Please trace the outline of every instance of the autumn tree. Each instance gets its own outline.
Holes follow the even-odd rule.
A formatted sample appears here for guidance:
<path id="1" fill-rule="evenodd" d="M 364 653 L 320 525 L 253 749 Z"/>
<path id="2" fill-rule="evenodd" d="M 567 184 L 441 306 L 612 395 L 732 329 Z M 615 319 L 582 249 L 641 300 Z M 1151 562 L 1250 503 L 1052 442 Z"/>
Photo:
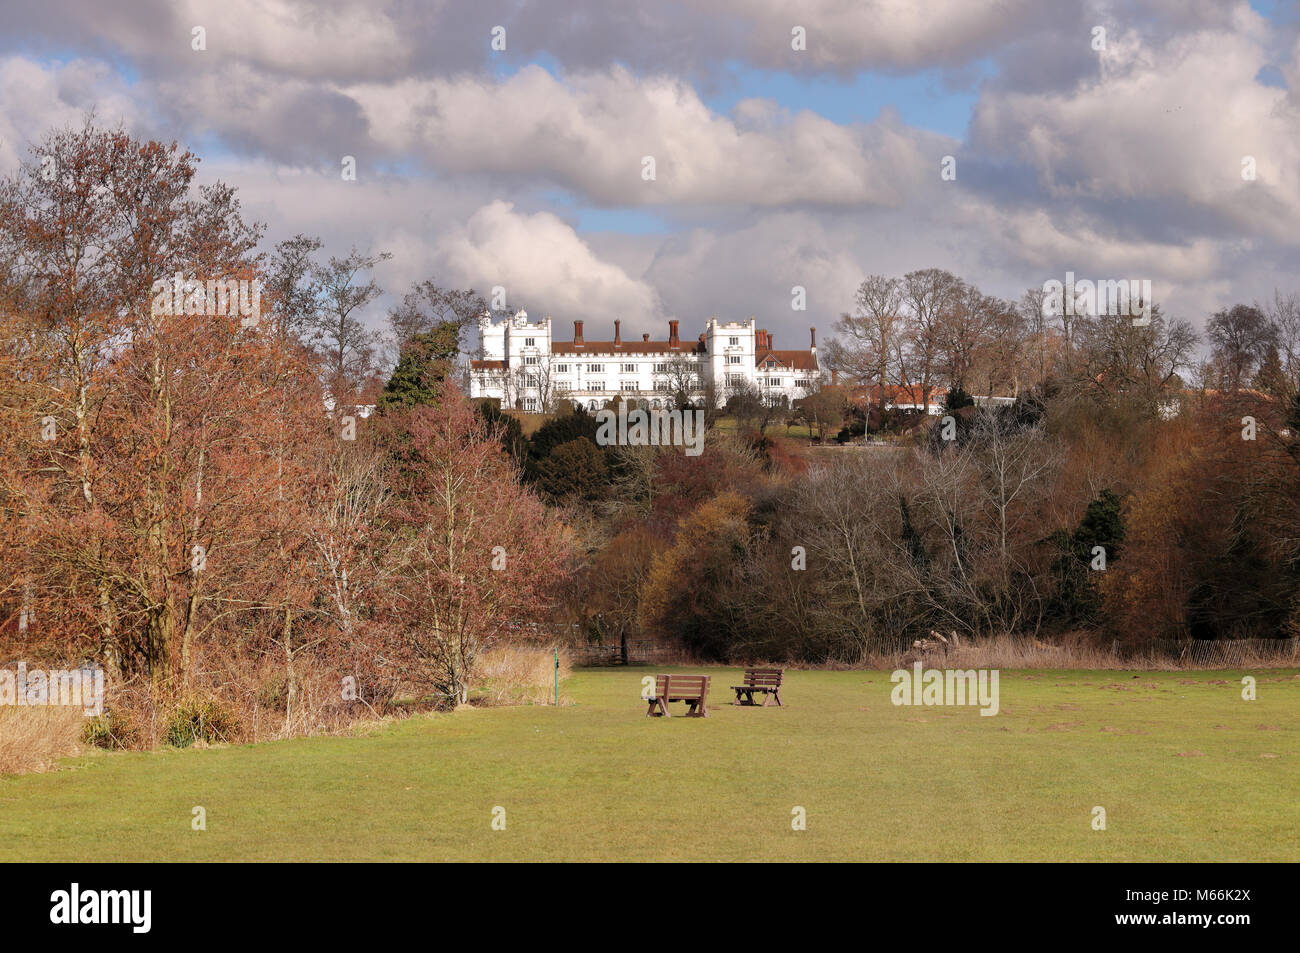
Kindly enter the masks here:
<path id="1" fill-rule="evenodd" d="M 395 569 L 385 585 L 384 606 L 399 645 L 408 652 L 415 672 L 440 692 L 463 703 L 467 699 L 478 655 L 496 643 L 523 640 L 552 608 L 553 589 L 566 570 L 572 543 L 568 531 L 519 480 L 518 470 L 471 405 L 452 384 L 438 404 L 422 404 L 384 416 L 382 425 L 400 432 L 404 466 L 394 472 L 394 514 L 400 525 L 390 544 Z"/>
<path id="2" fill-rule="evenodd" d="M 224 618 L 249 618 L 311 602 L 311 592 L 286 584 L 303 558 L 300 493 L 308 478 L 299 461 L 324 425 L 319 388 L 301 349 L 260 318 L 259 226 L 245 223 L 234 191 L 220 184 L 194 189 L 196 159 L 173 144 L 140 141 L 90 126 L 52 134 L 35 150 L 32 162 L 0 186 L 1 259 L 15 262 L 5 312 L 18 349 L 37 360 L 22 388 L 0 387 L 21 439 L 5 493 L 21 510 L 27 547 L 24 565 L 73 636 L 64 651 L 104 658 L 112 670 L 147 673 L 156 685 L 184 685 L 193 670 L 196 653 Z M 229 281 L 243 282 L 240 293 L 229 293 Z"/>
<path id="3" fill-rule="evenodd" d="M 702 504 L 681 523 L 671 546 L 656 557 L 642 590 L 640 617 L 642 628 L 674 638 L 691 650 L 715 659 L 727 657 L 727 637 L 738 610 L 738 586 L 742 562 L 749 547 L 748 515 L 751 507 L 747 498 L 729 490 Z"/>

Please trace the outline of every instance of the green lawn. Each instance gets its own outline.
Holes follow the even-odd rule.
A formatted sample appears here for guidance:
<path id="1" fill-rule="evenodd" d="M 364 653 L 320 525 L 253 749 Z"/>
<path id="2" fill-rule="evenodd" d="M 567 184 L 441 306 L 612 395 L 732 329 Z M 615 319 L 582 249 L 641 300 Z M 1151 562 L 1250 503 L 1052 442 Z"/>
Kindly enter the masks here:
<path id="1" fill-rule="evenodd" d="M 722 695 L 736 671 L 711 669 L 717 704 L 709 719 L 647 719 L 638 693 L 646 669 L 581 671 L 563 686 L 575 705 L 553 708 L 487 709 L 410 718 L 364 737 L 310 739 L 227 748 L 91 755 L 71 760 L 50 774 L 0 778 L 0 860 L 669 860 L 879 860 L 1300 861 L 1300 676 L 1294 670 L 1258 672 L 1258 701 L 1241 700 L 1240 673 L 1002 672 L 999 715 L 981 718 L 976 708 L 894 707 L 887 672 L 789 672 L 787 708 L 734 708 Z M 191 808 L 206 807 L 207 831 L 191 831 Z M 1091 829 L 1093 806 L 1107 809 L 1107 831 Z M 807 830 L 791 830 L 791 810 L 806 808 Z M 506 808 L 506 831 L 492 831 L 493 807 Z"/>

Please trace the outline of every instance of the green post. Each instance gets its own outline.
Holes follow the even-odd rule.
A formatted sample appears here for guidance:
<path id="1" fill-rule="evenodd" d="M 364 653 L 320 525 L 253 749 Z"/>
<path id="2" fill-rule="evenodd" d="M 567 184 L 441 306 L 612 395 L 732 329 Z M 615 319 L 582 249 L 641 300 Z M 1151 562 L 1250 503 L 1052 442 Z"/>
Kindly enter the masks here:
<path id="1" fill-rule="evenodd" d="M 558 708 L 558 672 L 559 668 L 558 655 L 558 647 L 555 650 L 555 704 Z"/>

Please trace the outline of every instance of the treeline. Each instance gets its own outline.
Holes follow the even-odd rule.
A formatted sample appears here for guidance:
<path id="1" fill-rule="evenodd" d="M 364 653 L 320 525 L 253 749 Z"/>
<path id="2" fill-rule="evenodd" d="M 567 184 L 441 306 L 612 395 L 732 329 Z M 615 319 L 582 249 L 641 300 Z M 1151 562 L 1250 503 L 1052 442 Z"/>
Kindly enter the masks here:
<path id="1" fill-rule="evenodd" d="M 864 280 L 856 293 L 854 311 L 842 315 L 836 326 L 841 338 L 828 346 L 825 362 L 844 383 L 903 388 L 921 401 L 939 402 L 949 388 L 985 396 L 1017 396 L 1024 391 L 1081 393 L 1099 401 L 1118 401 L 1145 411 L 1188 384 L 1233 391 L 1254 387 L 1282 400 L 1291 398 L 1300 368 L 1300 296 L 1277 294 L 1266 304 L 1240 304 L 1210 315 L 1206 327 L 1209 359 L 1197 358 L 1198 336 L 1187 321 L 1167 318 L 1157 302 L 1125 299 L 1129 313 L 1115 314 L 1093 301 L 1094 313 L 1074 312 L 1040 288 L 1031 288 L 1016 302 L 992 296 L 951 273 L 938 269 L 923 269 L 900 277 L 873 275 Z"/>
<path id="2" fill-rule="evenodd" d="M 656 448 L 598 448 L 568 422 L 564 454 L 532 466 L 549 500 L 563 502 L 590 555 L 567 606 L 570 617 L 586 637 L 608 642 L 658 636 L 707 659 L 859 660 L 876 640 L 922 637 L 932 630 L 978 638 L 1008 633 L 1131 644 L 1156 639 L 1300 636 L 1300 399 L 1300 297 L 1278 295 L 1269 306 L 1239 305 L 1208 316 L 1208 357 L 1197 360 L 1198 335 L 1153 304 L 1146 322 L 1124 315 L 1042 317 L 1041 296 L 1029 295 L 1019 308 L 992 300 L 947 274 L 931 270 L 896 279 L 869 278 L 859 295 L 859 314 L 892 309 L 886 350 L 850 342 L 831 350 L 842 382 L 905 384 L 920 380 L 961 382 L 934 396 L 939 416 L 912 415 L 908 439 L 882 447 L 812 455 L 767 428 L 784 417 L 848 425 L 855 411 L 846 384 L 824 386 L 793 413 L 750 408 L 735 435 L 711 431 L 700 459 Z M 1017 397 L 1010 405 L 979 408 L 961 384 L 997 394 L 1009 382 Z"/>

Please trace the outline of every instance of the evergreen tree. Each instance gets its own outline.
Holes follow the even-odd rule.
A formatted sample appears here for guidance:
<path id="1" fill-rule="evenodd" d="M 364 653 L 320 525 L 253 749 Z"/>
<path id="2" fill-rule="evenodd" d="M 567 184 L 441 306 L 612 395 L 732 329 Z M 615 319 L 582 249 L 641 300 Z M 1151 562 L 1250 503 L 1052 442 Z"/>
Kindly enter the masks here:
<path id="1" fill-rule="evenodd" d="M 413 335 L 403 348 L 397 365 L 379 399 L 379 409 L 384 410 L 396 407 L 408 407 L 438 403 L 447 378 L 452 371 L 459 353 L 460 324 L 444 322 L 433 327 L 430 331 Z"/>

